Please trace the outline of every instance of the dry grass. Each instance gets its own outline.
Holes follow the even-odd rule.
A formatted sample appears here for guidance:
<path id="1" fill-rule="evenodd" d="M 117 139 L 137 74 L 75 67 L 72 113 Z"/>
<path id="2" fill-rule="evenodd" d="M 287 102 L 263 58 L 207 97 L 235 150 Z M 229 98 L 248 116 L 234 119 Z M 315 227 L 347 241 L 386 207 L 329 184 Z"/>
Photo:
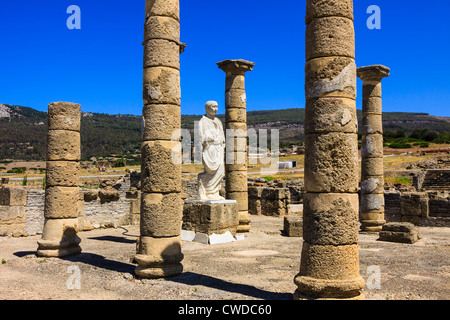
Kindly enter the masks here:
<path id="1" fill-rule="evenodd" d="M 385 170 L 398 170 L 405 169 L 407 168 L 409 164 L 414 163 L 421 161 L 433 159 L 436 155 L 434 154 L 429 154 L 421 156 L 422 155 L 412 154 L 401 154 L 399 155 L 394 155 L 386 157 L 384 157 L 384 166 Z"/>
<path id="2" fill-rule="evenodd" d="M 384 180 L 385 183 L 392 184 L 400 184 L 406 186 L 412 186 L 412 179 L 402 177 L 398 178 L 390 177 L 385 177 Z"/>
<path id="3" fill-rule="evenodd" d="M 255 164 L 249 164 L 248 167 L 249 176 L 254 177 L 268 177 L 272 179 L 284 179 L 288 180 L 305 178 L 303 174 L 305 155 L 293 155 L 291 156 L 281 157 L 278 159 L 273 158 L 276 162 L 281 161 L 297 161 L 297 168 L 293 169 L 284 169 L 280 170 L 273 168 L 270 173 L 265 173 L 263 169 L 269 170 L 271 165 L 259 163 Z M 404 170 L 412 163 L 430 160 L 436 157 L 438 154 L 431 154 L 421 155 L 414 149 L 408 151 L 402 150 L 405 153 L 390 155 L 384 158 L 384 166 L 385 170 Z M 128 170 L 133 170 L 140 171 L 140 166 L 125 166 L 127 167 L 108 169 L 106 172 L 102 172 L 97 169 L 80 169 L 80 176 L 92 176 L 125 175 Z M 182 172 L 186 174 L 197 174 L 203 172 L 203 164 L 182 164 Z M 29 162 L 17 161 L 7 165 L 8 168 L 19 167 L 29 167 L 45 168 L 45 162 Z M 23 174 L 11 175 L 1 174 L 1 172 L 6 172 L 6 170 L 1 170 L 0 177 L 21 178 L 25 176 L 29 178 L 36 177 L 45 177 L 45 174 L 39 173 L 39 171 L 28 171 Z M 30 184 L 38 184 L 38 182 L 27 181 Z M 403 183 L 399 181 L 387 181 L 385 182 Z M 441 148 L 448 147 L 440 145 Z M 84 178 L 87 181 L 92 179 Z M 437 146 L 432 146 L 435 150 Z M 92 178 L 97 180 L 100 178 Z"/>

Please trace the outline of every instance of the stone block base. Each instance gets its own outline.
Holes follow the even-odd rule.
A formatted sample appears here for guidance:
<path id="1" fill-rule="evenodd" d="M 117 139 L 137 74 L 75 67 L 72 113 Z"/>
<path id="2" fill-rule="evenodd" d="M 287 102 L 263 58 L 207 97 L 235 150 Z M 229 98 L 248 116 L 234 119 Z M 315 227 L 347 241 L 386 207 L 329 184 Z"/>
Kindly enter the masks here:
<path id="1" fill-rule="evenodd" d="M 136 277 L 144 278 L 148 278 L 152 279 L 163 278 L 179 275 L 183 272 L 183 266 L 181 263 L 184 257 L 183 253 L 181 251 L 181 236 L 162 238 L 149 237 L 145 236 L 141 236 L 137 244 L 137 255 L 135 256 L 135 260 L 138 265 L 135 270 Z"/>
<path id="2" fill-rule="evenodd" d="M 291 237 L 303 237 L 303 217 L 299 215 L 293 215 L 291 216 L 285 216 L 284 219 L 284 232 L 286 236 Z"/>
<path id="3" fill-rule="evenodd" d="M 301 256 L 301 260 L 300 273 L 293 279 L 298 288 L 294 296 L 295 299 L 356 299 L 361 296 L 361 291 L 365 285 L 364 279 L 360 276 L 359 271 L 358 244 L 346 245 L 315 245 L 304 241 Z"/>
<path id="4" fill-rule="evenodd" d="M 78 230 L 78 219 L 46 219 L 45 222 L 43 232 L 42 239 L 38 240 L 38 244 L 37 255 L 43 257 L 62 257 L 80 254 L 82 250 L 80 246 L 81 239 L 77 236 Z"/>
<path id="5" fill-rule="evenodd" d="M 217 235 L 226 233 L 228 230 L 233 236 L 236 234 L 239 224 L 239 216 L 238 205 L 235 200 L 209 201 L 190 200 L 185 200 L 183 214 L 183 220 L 182 229 L 188 231 L 192 231 L 196 233 L 202 233 L 209 236 L 213 234 Z"/>
<path id="6" fill-rule="evenodd" d="M 360 220 L 361 218 L 361 232 L 366 233 L 377 233 L 381 231 L 383 226 L 386 222 L 384 219 L 384 212 L 382 211 L 374 211 L 376 212 L 361 213 Z"/>
<path id="7" fill-rule="evenodd" d="M 379 234 L 379 239 L 377 240 L 383 241 L 405 243 L 411 244 L 417 242 L 421 238 L 419 230 L 411 223 L 403 223 L 393 222 L 385 224 Z"/>
<path id="8" fill-rule="evenodd" d="M 250 219 L 248 211 L 239 211 L 239 224 L 237 228 L 237 233 L 246 233 L 250 231 L 251 227 L 250 225 L 251 219 Z"/>

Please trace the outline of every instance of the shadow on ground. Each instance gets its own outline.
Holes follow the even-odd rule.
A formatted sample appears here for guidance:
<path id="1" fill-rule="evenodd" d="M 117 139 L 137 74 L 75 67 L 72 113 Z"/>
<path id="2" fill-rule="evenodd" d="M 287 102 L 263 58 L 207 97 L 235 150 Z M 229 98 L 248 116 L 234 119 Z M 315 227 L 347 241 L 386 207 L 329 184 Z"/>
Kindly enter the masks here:
<path id="1" fill-rule="evenodd" d="M 250 285 L 235 283 L 209 276 L 191 272 L 185 272 L 180 275 L 173 277 L 167 278 L 166 281 L 170 281 L 191 286 L 203 286 L 219 290 L 243 295 L 264 300 L 292 300 L 292 293 L 278 293 L 256 288 L 256 287 Z M 123 273 L 127 273 L 134 275 L 136 265 L 108 259 L 101 255 L 83 252 L 81 254 L 74 256 L 60 258 L 66 261 L 70 261 L 76 263 L 82 263 L 86 264 L 107 270 Z M 14 255 L 21 258 L 27 256 L 36 254 L 36 251 L 22 251 L 20 252 L 15 252 Z"/>
<path id="2" fill-rule="evenodd" d="M 268 300 L 292 300 L 293 296 L 291 293 L 280 293 L 259 289 L 253 286 L 249 285 L 235 283 L 212 277 L 205 275 L 190 272 L 186 272 L 178 276 L 170 278 L 168 280 L 193 286 L 198 285 L 205 286 L 219 290 L 231 292 L 240 294 L 259 299 Z"/>
<path id="3" fill-rule="evenodd" d="M 131 239 L 127 239 L 123 237 L 113 236 L 101 236 L 97 237 L 92 237 L 87 239 L 89 239 L 103 241 L 108 241 L 120 243 L 132 244 L 136 244 L 136 240 Z"/>
<path id="4" fill-rule="evenodd" d="M 64 260 L 74 262 L 78 262 L 88 264 L 96 267 L 101 268 L 112 271 L 124 273 L 129 273 L 134 274 L 135 265 L 118 261 L 107 259 L 101 255 L 90 253 L 85 253 L 85 252 L 78 255 L 69 257 L 63 257 Z"/>

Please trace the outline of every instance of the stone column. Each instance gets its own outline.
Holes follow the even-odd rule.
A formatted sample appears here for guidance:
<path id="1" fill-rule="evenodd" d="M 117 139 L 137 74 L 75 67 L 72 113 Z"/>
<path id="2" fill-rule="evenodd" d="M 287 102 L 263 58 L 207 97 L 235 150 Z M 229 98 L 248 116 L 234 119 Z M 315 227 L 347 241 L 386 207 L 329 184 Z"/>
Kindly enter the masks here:
<path id="1" fill-rule="evenodd" d="M 179 56 L 183 46 L 180 42 L 179 0 L 146 0 L 144 39 L 143 110 L 143 125 L 141 159 L 141 205 L 140 234 L 135 259 L 138 265 L 135 271 L 136 275 L 143 278 L 157 278 L 173 276 L 182 273 L 181 230 L 183 206 L 181 176 L 181 147 L 179 131 L 181 127 L 181 119 L 180 102 L 181 98 L 180 81 L 180 61 Z"/>
<path id="2" fill-rule="evenodd" d="M 349 0 L 307 0 L 306 17 L 306 37 L 305 94 L 306 98 L 305 123 L 305 180 L 303 242 L 300 271 L 293 281 L 298 287 L 294 295 L 294 299 L 353 299 L 362 298 L 361 291 L 365 283 L 359 272 L 358 237 L 359 222 L 358 217 L 359 210 L 358 191 L 359 173 L 356 104 L 356 84 L 355 41 L 353 19 L 353 2 Z"/>
<path id="3" fill-rule="evenodd" d="M 38 242 L 37 255 L 47 257 L 60 257 L 78 254 L 81 252 L 80 241 L 78 234 L 79 196 L 79 173 L 81 152 L 80 143 L 80 129 L 81 107 L 77 104 L 62 102 L 49 104 L 48 111 L 47 161 L 44 216 L 45 220 L 42 237 Z"/>
<path id="4" fill-rule="evenodd" d="M 226 163 L 225 168 L 226 173 L 225 177 L 226 183 L 226 198 L 232 200 L 236 200 L 239 208 L 239 220 L 238 233 L 248 232 L 250 229 L 250 219 L 248 211 L 248 195 L 247 172 L 247 115 L 246 108 L 247 102 L 245 88 L 245 73 L 253 70 L 255 63 L 248 61 L 247 60 L 227 60 L 216 63 L 226 74 L 226 81 L 225 102 L 226 122 L 225 126 L 227 133 Z M 233 133 L 230 129 L 234 129 Z"/>
<path id="5" fill-rule="evenodd" d="M 362 117 L 363 130 L 361 154 L 362 159 L 361 172 L 361 204 L 360 208 L 361 230 L 368 232 L 380 232 L 383 226 L 386 222 L 384 219 L 384 179 L 383 156 L 383 137 L 382 114 L 381 85 L 382 78 L 389 76 L 390 69 L 384 66 L 378 65 L 362 67 L 357 69 L 357 75 L 363 82 L 363 94 Z"/>

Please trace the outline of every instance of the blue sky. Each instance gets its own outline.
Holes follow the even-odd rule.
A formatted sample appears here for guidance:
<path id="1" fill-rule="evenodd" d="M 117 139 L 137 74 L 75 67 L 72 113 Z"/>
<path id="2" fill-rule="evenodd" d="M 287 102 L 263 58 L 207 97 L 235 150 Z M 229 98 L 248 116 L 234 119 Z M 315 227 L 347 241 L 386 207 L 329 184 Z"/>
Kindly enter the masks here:
<path id="1" fill-rule="evenodd" d="M 22 105 L 45 111 L 49 102 L 66 101 L 81 103 L 83 111 L 116 114 L 142 114 L 142 75 L 144 0 L 117 1 L 113 0 L 16 0 L 12 1 L 2 0 L 0 4 L 0 103 Z M 218 100 L 219 113 L 223 113 L 225 75 L 216 65 L 217 61 L 240 58 L 256 62 L 255 70 L 246 74 L 248 111 L 304 107 L 305 0 L 226 0 L 180 0 L 182 41 L 189 45 L 181 57 L 182 114 L 203 114 L 206 100 Z M 357 65 L 383 64 L 391 68 L 391 76 L 383 80 L 383 111 L 425 112 L 438 116 L 450 116 L 450 23 L 450 2 L 446 0 L 427 1 L 411 0 L 354 0 Z M 71 4 L 81 8 L 81 30 L 69 30 L 65 24 L 70 15 L 65 12 Z M 365 24 L 370 15 L 366 11 L 371 4 L 381 8 L 381 30 L 369 30 Z M 358 80 L 358 109 L 361 109 L 361 81 Z"/>

